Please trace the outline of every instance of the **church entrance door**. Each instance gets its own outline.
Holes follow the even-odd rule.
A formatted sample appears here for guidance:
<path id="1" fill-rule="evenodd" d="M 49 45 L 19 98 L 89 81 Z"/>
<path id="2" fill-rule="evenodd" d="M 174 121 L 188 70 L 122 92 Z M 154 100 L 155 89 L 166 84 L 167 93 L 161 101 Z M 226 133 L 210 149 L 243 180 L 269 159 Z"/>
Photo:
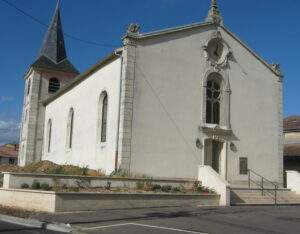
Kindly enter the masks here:
<path id="1" fill-rule="evenodd" d="M 217 173 L 221 174 L 221 153 L 223 148 L 223 144 L 222 142 L 210 139 L 206 139 L 205 142 L 205 160 L 204 164 L 207 165 L 211 166 Z"/>

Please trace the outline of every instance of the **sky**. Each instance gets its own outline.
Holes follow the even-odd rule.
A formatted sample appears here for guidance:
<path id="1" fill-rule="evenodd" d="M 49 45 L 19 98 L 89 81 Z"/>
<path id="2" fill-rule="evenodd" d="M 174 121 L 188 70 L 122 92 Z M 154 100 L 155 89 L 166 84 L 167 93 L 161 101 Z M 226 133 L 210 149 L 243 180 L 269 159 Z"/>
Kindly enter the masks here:
<path id="1" fill-rule="evenodd" d="M 121 38 L 124 34 L 129 23 L 134 22 L 141 25 L 140 32 L 145 32 L 204 21 L 208 11 L 210 0 L 65 0 L 61 0 L 61 13 L 64 32 L 82 40 L 96 43 L 97 45 L 80 41 L 65 37 L 68 56 L 74 65 L 82 72 L 117 47 L 121 46 Z M 219 7 L 224 19 L 224 24 L 252 49 L 269 63 L 280 63 L 284 74 L 284 116 L 300 114 L 299 103 L 300 79 L 298 72 L 300 65 L 300 45 L 299 41 L 300 35 L 300 0 L 219 0 Z M 37 57 L 45 32 L 46 28 L 30 18 L 23 15 L 3 1 L 8 1 L 45 24 L 49 24 L 56 4 L 56 0 L 0 0 L 0 140 L 0 145 L 9 142 L 18 142 L 19 123 L 21 117 L 24 87 L 23 75 Z"/>

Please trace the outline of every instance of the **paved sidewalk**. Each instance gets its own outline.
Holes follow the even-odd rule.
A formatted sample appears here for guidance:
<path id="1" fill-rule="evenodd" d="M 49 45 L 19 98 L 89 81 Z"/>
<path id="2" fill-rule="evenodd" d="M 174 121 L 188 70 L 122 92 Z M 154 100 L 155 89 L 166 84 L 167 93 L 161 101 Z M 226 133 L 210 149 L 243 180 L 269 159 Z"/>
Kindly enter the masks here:
<path id="1" fill-rule="evenodd" d="M 244 206 L 240 207 L 212 207 L 190 208 L 182 208 L 178 207 L 172 208 L 129 209 L 111 210 L 102 210 L 90 212 L 79 212 L 52 214 L 43 214 L 38 217 L 41 221 L 67 223 L 71 223 L 71 226 L 82 233 L 141 233 L 145 234 L 150 233 L 166 234 L 171 233 L 219 233 L 226 234 L 241 233 L 246 234 L 251 233 L 296 234 L 300 233 L 300 206 Z"/>

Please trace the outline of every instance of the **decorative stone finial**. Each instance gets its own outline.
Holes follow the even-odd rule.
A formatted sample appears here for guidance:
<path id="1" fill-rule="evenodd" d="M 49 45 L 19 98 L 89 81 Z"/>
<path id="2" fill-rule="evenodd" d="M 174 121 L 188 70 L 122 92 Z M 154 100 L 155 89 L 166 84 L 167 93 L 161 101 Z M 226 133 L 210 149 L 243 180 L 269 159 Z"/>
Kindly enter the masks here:
<path id="1" fill-rule="evenodd" d="M 281 76 L 283 75 L 282 72 L 280 64 L 275 64 L 277 63 L 271 65 L 273 69 L 276 73 L 277 74 Z"/>
<path id="2" fill-rule="evenodd" d="M 223 24 L 223 20 L 220 12 L 218 8 L 217 1 L 218 0 L 211 0 L 211 5 L 209 10 L 208 15 L 206 19 L 207 22 L 212 22 L 218 24 Z"/>
<path id="3" fill-rule="evenodd" d="M 139 25 L 135 23 L 132 23 L 128 26 L 127 31 L 127 35 L 135 35 L 139 33 L 140 26 Z"/>

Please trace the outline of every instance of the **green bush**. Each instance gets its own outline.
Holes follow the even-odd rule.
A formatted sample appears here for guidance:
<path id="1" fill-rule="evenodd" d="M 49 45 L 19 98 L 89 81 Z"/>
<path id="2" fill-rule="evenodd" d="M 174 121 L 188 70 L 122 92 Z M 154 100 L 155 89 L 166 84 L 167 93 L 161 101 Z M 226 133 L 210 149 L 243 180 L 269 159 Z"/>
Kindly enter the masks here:
<path id="1" fill-rule="evenodd" d="M 173 187 L 171 191 L 175 193 L 177 192 L 181 192 L 181 188 L 179 187 Z"/>
<path id="2" fill-rule="evenodd" d="M 40 182 L 39 182 L 35 180 L 34 180 L 31 186 L 32 189 L 41 189 L 41 187 Z"/>
<path id="3" fill-rule="evenodd" d="M 136 184 L 136 189 L 141 190 L 145 188 L 145 182 L 143 181 L 137 181 Z"/>
<path id="4" fill-rule="evenodd" d="M 109 181 L 107 181 L 107 183 L 105 187 L 106 190 L 110 190 L 111 188 L 111 182 Z"/>
<path id="5" fill-rule="evenodd" d="M 154 184 L 152 187 L 152 190 L 155 191 L 160 191 L 162 187 L 162 186 L 158 184 Z"/>
<path id="6" fill-rule="evenodd" d="M 40 187 L 42 190 L 46 190 L 47 191 L 52 189 L 49 184 L 45 183 L 42 183 Z"/>
<path id="7" fill-rule="evenodd" d="M 28 189 L 29 187 L 30 186 L 26 183 L 23 183 L 21 186 L 22 189 Z"/>
<path id="8" fill-rule="evenodd" d="M 170 185 L 163 185 L 161 188 L 162 191 L 165 192 L 170 192 L 172 190 L 172 186 Z"/>
<path id="9" fill-rule="evenodd" d="M 148 180 L 144 182 L 144 190 L 147 191 L 151 191 L 153 186 L 152 181 Z"/>

